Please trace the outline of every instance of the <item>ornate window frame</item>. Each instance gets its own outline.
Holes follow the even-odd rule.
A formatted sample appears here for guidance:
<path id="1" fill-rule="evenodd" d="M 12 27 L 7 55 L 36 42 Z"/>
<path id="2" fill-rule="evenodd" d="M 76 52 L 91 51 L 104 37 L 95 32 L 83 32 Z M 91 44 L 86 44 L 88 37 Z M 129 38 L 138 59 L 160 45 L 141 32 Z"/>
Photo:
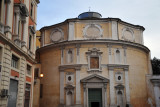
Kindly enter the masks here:
<path id="1" fill-rule="evenodd" d="M 84 38 L 91 39 L 101 38 L 103 35 L 103 31 L 100 25 L 92 23 L 93 24 L 89 24 L 84 27 L 83 32 Z M 100 31 L 99 35 L 98 35 L 95 37 L 89 36 L 87 33 L 88 28 L 91 28 L 89 27 L 94 27 L 98 29 Z"/>
<path id="2" fill-rule="evenodd" d="M 96 48 L 91 48 L 93 49 L 89 49 L 88 52 L 86 52 L 87 57 L 88 61 L 88 72 L 96 72 L 99 71 L 97 72 L 101 71 L 102 67 L 101 69 L 101 56 L 102 58 L 101 54 L 104 52 L 100 52 L 100 50 Z M 98 57 L 99 59 L 99 68 L 98 69 L 94 69 L 90 68 L 90 62 L 91 64 L 90 59 L 92 57 Z"/>
<path id="3" fill-rule="evenodd" d="M 122 85 L 123 81 L 123 73 L 121 72 L 117 72 L 116 71 L 115 76 L 116 83 L 121 83 Z"/>
<path id="4" fill-rule="evenodd" d="M 70 85 L 68 84 L 74 84 L 74 73 L 72 72 L 67 72 L 66 75 L 66 84 Z M 70 79 L 70 80 L 69 81 L 69 79 Z"/>

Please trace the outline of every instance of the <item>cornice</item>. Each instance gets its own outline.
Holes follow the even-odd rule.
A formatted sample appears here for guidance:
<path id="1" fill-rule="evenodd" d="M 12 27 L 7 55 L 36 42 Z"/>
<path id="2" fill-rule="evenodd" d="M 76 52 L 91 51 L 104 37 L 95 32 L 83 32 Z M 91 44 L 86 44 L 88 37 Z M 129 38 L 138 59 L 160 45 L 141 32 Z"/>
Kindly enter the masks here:
<path id="1" fill-rule="evenodd" d="M 60 65 L 59 67 L 59 71 L 62 72 L 63 72 L 67 69 L 71 69 L 80 70 L 82 65 L 80 64 L 74 64 L 72 65 Z"/>
<path id="2" fill-rule="evenodd" d="M 37 63 L 34 61 L 36 60 L 31 57 L 24 51 L 19 47 L 11 40 L 6 37 L 6 36 L 1 33 L 0 34 L 0 40 L 4 42 L 4 43 L 8 45 L 13 49 L 16 51 L 18 51 L 21 55 L 25 56 L 25 58 L 29 61 L 34 62 L 32 63 Z"/>
<path id="3" fill-rule="evenodd" d="M 127 41 L 119 40 L 104 39 L 92 39 L 88 40 L 88 39 L 86 40 L 78 40 L 66 41 L 62 41 L 60 42 L 47 45 L 44 46 L 38 49 L 37 48 L 37 52 L 40 52 L 44 50 L 56 47 L 66 46 L 69 45 L 73 45 L 75 46 L 77 44 L 81 44 L 81 46 L 84 44 L 96 44 L 94 43 L 99 44 L 104 44 L 108 45 L 108 44 L 112 46 L 113 45 L 120 45 L 124 47 L 124 46 L 137 48 L 143 50 L 148 53 L 151 51 L 145 46 L 140 44 Z"/>
<path id="4" fill-rule="evenodd" d="M 76 18 L 66 19 L 65 21 L 58 23 L 54 25 L 49 26 L 45 26 L 40 29 L 40 31 L 51 28 L 55 26 L 57 26 L 65 24 L 71 22 L 79 22 L 90 21 L 94 21 L 95 23 L 95 21 L 99 22 L 103 22 L 116 21 L 119 23 L 130 26 L 135 28 L 142 29 L 144 32 L 145 28 L 143 26 L 137 25 L 132 24 L 121 20 L 122 19 L 117 18 L 113 18 L 109 17 L 107 18 L 100 18 L 96 19 L 98 18 L 84 19 L 80 19 Z"/>
<path id="5" fill-rule="evenodd" d="M 108 64 L 108 68 L 109 70 L 120 69 L 124 69 L 124 71 L 128 71 L 129 69 L 129 65 L 125 65 L 115 64 Z"/>

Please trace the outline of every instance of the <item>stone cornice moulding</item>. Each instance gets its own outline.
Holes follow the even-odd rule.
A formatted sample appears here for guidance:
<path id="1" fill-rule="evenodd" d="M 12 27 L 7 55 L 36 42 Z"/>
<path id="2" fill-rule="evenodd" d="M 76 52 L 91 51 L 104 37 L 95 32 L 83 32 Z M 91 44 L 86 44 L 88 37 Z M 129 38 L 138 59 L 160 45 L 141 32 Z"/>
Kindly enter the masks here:
<path id="1" fill-rule="evenodd" d="M 92 56 L 102 56 L 100 55 L 104 52 L 100 52 L 100 50 L 94 47 L 95 48 L 88 49 L 88 52 L 86 52 L 87 55 Z"/>
<path id="2" fill-rule="evenodd" d="M 88 81 L 94 78 L 97 78 L 103 81 L 99 83 L 109 83 L 109 79 L 106 78 L 97 74 L 93 74 L 93 75 L 88 76 L 80 80 L 82 83 L 98 83 L 100 82 L 95 80 L 94 82 L 92 81 L 93 82 Z"/>
<path id="3" fill-rule="evenodd" d="M 28 55 L 25 51 L 21 50 L 23 49 L 19 47 L 14 43 L 15 42 L 9 39 L 4 35 L 0 32 L 0 39 L 5 43 L 10 46 L 11 46 L 12 49 L 14 49 L 20 53 L 20 54 L 25 56 L 26 58 L 27 59 L 32 62 L 35 63 L 36 63 L 34 59 Z"/>
<path id="4" fill-rule="evenodd" d="M 128 71 L 129 69 L 129 65 L 125 65 L 113 64 L 108 64 L 108 70 L 121 69 L 125 70 L 123 71 Z"/>
<path id="5" fill-rule="evenodd" d="M 80 71 L 82 65 L 80 64 L 74 64 L 72 65 L 63 65 L 59 66 L 59 71 L 61 72 L 65 72 L 66 69 L 74 69 Z"/>
<path id="6" fill-rule="evenodd" d="M 86 22 L 90 22 L 88 23 L 95 22 L 93 23 L 98 22 L 106 22 L 117 21 L 119 23 L 127 26 L 130 27 L 142 30 L 144 31 L 145 29 L 143 26 L 137 25 L 132 24 L 121 20 L 122 19 L 116 18 L 106 18 L 94 19 L 84 20 L 80 20 L 77 18 L 70 18 L 72 19 L 67 19 L 64 21 L 60 23 L 54 25 L 42 27 L 40 30 L 42 31 L 43 30 L 49 29 L 53 27 L 63 25 L 70 22 L 76 22 L 80 23 L 81 21 L 81 23 Z"/>
<path id="7" fill-rule="evenodd" d="M 150 80 L 153 84 L 155 86 L 160 86 L 160 75 L 156 76 L 153 75 Z"/>
<path id="8" fill-rule="evenodd" d="M 118 85 L 117 85 L 114 87 L 118 90 L 123 90 L 124 89 L 124 85 L 120 84 Z"/>
<path id="9" fill-rule="evenodd" d="M 150 51 L 146 46 L 136 43 L 125 41 L 121 40 L 117 40 L 103 39 L 104 40 L 100 39 L 97 39 L 93 40 L 80 40 L 68 41 L 64 41 L 52 44 L 50 44 L 46 46 L 44 46 L 38 49 L 37 51 L 41 51 L 47 49 L 55 47 L 59 47 L 64 45 L 65 46 L 70 45 L 74 45 L 80 43 L 81 45 L 86 44 L 96 44 L 94 43 L 99 44 L 109 44 L 113 46 L 114 45 L 119 45 L 124 46 L 124 45 L 128 47 L 133 47 L 144 50 L 144 51 L 149 53 Z"/>

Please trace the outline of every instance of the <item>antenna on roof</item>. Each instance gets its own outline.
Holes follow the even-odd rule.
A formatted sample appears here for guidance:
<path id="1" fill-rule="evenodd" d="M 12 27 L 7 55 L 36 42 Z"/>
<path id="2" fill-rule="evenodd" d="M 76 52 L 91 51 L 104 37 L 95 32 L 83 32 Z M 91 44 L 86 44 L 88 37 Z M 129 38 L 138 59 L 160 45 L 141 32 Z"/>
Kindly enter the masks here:
<path id="1" fill-rule="evenodd" d="M 92 7 L 89 7 L 89 11 L 90 13 L 90 8 Z"/>

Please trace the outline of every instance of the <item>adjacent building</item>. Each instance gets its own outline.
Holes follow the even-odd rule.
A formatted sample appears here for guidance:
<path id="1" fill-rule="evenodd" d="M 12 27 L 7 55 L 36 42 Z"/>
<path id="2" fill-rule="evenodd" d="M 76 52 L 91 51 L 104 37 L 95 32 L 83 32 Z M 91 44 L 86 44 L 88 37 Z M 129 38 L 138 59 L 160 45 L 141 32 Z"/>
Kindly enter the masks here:
<path id="1" fill-rule="evenodd" d="M 40 89 L 39 91 L 37 87 L 34 93 L 36 95 L 35 99 L 35 103 L 39 103 L 34 107 L 151 107 L 156 105 L 156 101 L 159 101 L 159 93 L 155 99 L 153 86 L 151 82 L 156 82 L 156 92 L 159 92 L 159 83 L 158 77 L 150 81 L 152 70 L 150 60 L 150 51 L 144 44 L 143 35 L 143 31 L 145 30 L 143 26 L 135 25 L 125 22 L 118 18 L 102 18 L 100 13 L 94 12 L 86 12 L 79 15 L 78 18 L 68 19 L 64 22 L 49 26 L 44 27 L 40 29 L 41 35 L 41 46 L 36 52 L 38 64 L 37 65 L 39 71 L 44 74 L 44 77 L 39 80 L 39 77 L 37 80 L 37 85 Z"/>
<path id="2" fill-rule="evenodd" d="M 36 40 L 36 31 L 35 31 L 37 23 L 37 5 L 39 2 L 39 0 L 0 0 L 0 107 L 32 107 L 33 99 L 34 71 L 34 66 L 35 60 Z"/>

